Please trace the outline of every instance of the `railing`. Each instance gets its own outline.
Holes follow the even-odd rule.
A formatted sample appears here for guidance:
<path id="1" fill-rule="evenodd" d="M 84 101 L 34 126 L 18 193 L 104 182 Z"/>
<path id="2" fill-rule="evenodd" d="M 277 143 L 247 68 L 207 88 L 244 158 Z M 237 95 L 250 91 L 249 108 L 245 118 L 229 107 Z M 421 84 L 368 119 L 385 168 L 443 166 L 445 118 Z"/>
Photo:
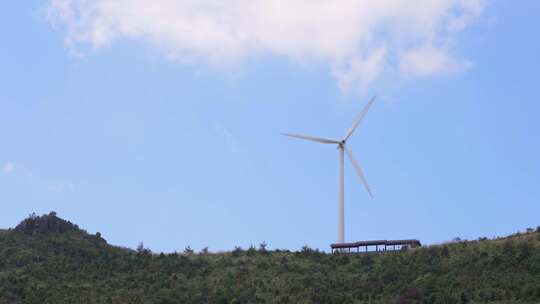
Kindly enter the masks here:
<path id="1" fill-rule="evenodd" d="M 331 244 L 332 252 L 347 253 L 380 253 L 402 251 L 412 248 L 421 247 L 421 244 L 419 240 L 411 239 L 406 240 L 386 240 L 364 241 L 360 241 L 352 243 L 339 243 Z"/>

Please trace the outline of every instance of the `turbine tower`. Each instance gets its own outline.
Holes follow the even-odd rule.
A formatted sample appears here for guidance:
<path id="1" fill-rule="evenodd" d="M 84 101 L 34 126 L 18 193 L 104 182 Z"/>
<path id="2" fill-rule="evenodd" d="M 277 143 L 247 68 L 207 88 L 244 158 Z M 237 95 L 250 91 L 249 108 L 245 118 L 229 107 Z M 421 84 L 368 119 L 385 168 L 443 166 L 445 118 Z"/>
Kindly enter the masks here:
<path id="1" fill-rule="evenodd" d="M 282 135 L 327 144 L 336 144 L 339 151 L 339 160 L 338 205 L 338 228 L 337 243 L 344 243 L 344 163 L 344 154 L 347 154 L 356 172 L 371 198 L 373 198 L 373 195 L 362 169 L 358 164 L 355 158 L 346 145 L 347 141 L 351 136 L 362 120 L 375 100 L 374 96 L 357 116 L 342 140 L 336 140 L 304 135 L 285 133 L 281 133 Z"/>

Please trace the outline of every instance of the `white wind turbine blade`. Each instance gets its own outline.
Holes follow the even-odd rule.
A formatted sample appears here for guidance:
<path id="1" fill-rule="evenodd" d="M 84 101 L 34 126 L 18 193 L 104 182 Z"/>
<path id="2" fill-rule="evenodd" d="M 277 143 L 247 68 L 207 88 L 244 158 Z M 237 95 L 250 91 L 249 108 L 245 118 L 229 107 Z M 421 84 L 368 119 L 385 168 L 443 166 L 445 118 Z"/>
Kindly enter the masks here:
<path id="1" fill-rule="evenodd" d="M 361 180 L 363 184 L 371 198 L 373 198 L 373 195 L 370 188 L 366 178 L 361 168 L 358 164 L 355 158 L 349 149 L 345 146 L 344 145 L 344 149 L 348 156 L 357 174 Z"/>
<path id="2" fill-rule="evenodd" d="M 296 138 L 313 141 L 326 144 L 338 144 L 341 142 L 334 140 L 328 139 L 310 136 L 295 134 L 285 133 L 281 133 L 281 135 L 283 135 Z"/>
<path id="3" fill-rule="evenodd" d="M 362 120 L 365 115 L 368 111 L 371 106 L 375 100 L 376 98 L 376 96 L 374 96 L 370 101 L 357 116 L 354 121 L 352 125 L 347 132 L 345 136 L 344 141 L 347 141 L 348 139 L 352 134 Z"/>

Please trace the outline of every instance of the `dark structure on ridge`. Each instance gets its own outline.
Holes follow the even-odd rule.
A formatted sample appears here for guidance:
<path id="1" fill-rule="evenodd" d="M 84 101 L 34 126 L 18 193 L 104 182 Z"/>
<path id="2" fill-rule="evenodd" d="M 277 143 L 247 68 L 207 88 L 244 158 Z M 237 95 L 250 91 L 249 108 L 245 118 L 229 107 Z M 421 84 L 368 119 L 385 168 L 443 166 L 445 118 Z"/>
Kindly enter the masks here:
<path id="1" fill-rule="evenodd" d="M 337 243 L 331 244 L 331 248 L 332 252 L 363 253 L 380 253 L 400 251 L 404 251 L 410 248 L 414 248 L 421 247 L 421 241 L 414 239 L 408 239 L 404 240 L 384 240 L 364 241 L 360 241 L 352 243 Z"/>

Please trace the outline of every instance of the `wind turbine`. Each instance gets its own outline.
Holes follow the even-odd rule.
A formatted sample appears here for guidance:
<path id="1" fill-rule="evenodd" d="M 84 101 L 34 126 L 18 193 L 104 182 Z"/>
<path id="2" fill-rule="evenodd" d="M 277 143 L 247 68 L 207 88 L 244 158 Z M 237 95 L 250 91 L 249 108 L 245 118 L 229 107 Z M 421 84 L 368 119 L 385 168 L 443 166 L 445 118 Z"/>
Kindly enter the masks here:
<path id="1" fill-rule="evenodd" d="M 338 204 L 338 243 L 344 243 L 344 154 L 346 153 L 350 160 L 356 172 L 371 198 L 373 198 L 373 195 L 362 169 L 358 164 L 355 158 L 346 145 L 347 141 L 351 136 L 366 114 L 375 100 L 375 95 L 358 115 L 353 122 L 352 126 L 350 127 L 342 140 L 336 140 L 304 135 L 285 133 L 281 133 L 282 135 L 326 144 L 336 144 L 339 151 L 339 169 Z"/>

